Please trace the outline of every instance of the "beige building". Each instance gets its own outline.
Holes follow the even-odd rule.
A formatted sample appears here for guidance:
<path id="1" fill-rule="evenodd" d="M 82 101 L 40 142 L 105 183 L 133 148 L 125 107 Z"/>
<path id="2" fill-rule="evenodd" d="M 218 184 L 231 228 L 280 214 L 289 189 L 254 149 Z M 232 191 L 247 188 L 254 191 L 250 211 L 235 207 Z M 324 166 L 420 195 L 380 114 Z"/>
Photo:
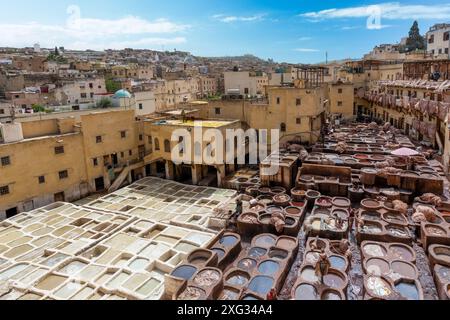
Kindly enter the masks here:
<path id="1" fill-rule="evenodd" d="M 70 81 L 64 83 L 56 88 L 54 94 L 57 101 L 62 104 L 79 104 L 93 102 L 95 95 L 101 95 L 107 93 L 105 81 L 104 77 L 94 78 L 78 80 Z"/>
<path id="2" fill-rule="evenodd" d="M 355 103 L 355 92 L 354 85 L 351 83 L 336 82 L 328 84 L 328 93 L 329 103 L 327 104 L 329 107 L 328 114 L 334 119 L 353 120 L 356 115 L 357 115 Z"/>
<path id="3" fill-rule="evenodd" d="M 257 96 L 261 96 L 265 94 L 265 88 L 269 83 L 269 79 L 267 75 L 262 73 L 258 73 L 245 71 L 239 71 L 237 72 L 224 72 L 225 94 L 236 94 L 253 97 Z"/>
<path id="4" fill-rule="evenodd" d="M 427 53 L 434 57 L 449 59 L 450 39 L 450 24 L 441 23 L 443 24 L 436 24 L 430 28 L 426 35 L 427 49 Z"/>

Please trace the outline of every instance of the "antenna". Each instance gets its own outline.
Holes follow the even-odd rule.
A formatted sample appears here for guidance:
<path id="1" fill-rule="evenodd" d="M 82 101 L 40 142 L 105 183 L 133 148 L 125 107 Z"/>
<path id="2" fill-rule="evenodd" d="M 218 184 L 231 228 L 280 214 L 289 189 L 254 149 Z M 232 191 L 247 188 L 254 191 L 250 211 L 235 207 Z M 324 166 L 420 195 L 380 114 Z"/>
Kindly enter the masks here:
<path id="1" fill-rule="evenodd" d="M 326 64 L 328 64 L 328 51 L 326 51 Z"/>

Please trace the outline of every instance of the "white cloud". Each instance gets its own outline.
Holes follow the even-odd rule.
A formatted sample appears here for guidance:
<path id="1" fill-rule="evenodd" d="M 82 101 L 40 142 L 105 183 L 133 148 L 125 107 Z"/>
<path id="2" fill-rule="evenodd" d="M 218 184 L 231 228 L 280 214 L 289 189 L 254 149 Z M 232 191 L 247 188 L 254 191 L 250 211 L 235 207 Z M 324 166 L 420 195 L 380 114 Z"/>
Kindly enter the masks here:
<path id="1" fill-rule="evenodd" d="M 224 23 L 241 22 L 246 22 L 263 21 L 266 14 L 260 14 L 249 16 L 238 16 L 221 14 L 217 14 L 213 16 L 214 19 Z"/>
<path id="2" fill-rule="evenodd" d="M 309 53 L 312 52 L 319 52 L 321 51 L 317 49 L 305 48 L 298 48 L 294 49 L 294 51 L 301 52 Z"/>
<path id="3" fill-rule="evenodd" d="M 298 16 L 315 20 L 347 18 L 367 18 L 379 12 L 382 18 L 391 20 L 412 19 L 431 19 L 435 20 L 440 19 L 450 19 L 450 3 L 438 5 L 404 5 L 397 2 L 387 2 L 373 5 L 343 8 L 339 9 L 333 8 L 320 11 L 302 13 Z"/>
<path id="4" fill-rule="evenodd" d="M 81 49 L 89 48 L 93 49 L 118 48 L 137 45 L 145 46 L 150 45 L 176 44 L 185 42 L 187 39 L 180 37 L 149 37 L 149 35 L 174 34 L 187 30 L 190 26 L 175 23 L 165 19 L 159 19 L 152 21 L 147 20 L 134 16 L 128 16 L 115 20 L 106 20 L 90 18 L 74 17 L 70 17 L 65 25 L 57 25 L 45 24 L 34 22 L 20 24 L 4 23 L 0 23 L 0 42 L 2 46 L 29 46 L 38 41 L 44 47 L 52 47 L 56 45 L 64 46 L 68 48 Z"/>

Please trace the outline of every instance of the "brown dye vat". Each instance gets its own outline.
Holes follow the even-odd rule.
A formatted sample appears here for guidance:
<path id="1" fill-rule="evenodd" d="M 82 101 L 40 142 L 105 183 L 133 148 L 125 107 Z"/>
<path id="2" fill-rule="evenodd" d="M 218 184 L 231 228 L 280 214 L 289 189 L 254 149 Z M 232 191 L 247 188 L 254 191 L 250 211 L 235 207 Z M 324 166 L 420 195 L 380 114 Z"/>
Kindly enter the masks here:
<path id="1" fill-rule="evenodd" d="M 390 266 L 389 262 L 384 259 L 380 258 L 371 258 L 366 261 L 365 261 L 364 265 L 365 273 L 370 274 L 372 274 L 378 276 L 382 276 L 383 274 L 387 274 L 390 270 Z"/>
<path id="2" fill-rule="evenodd" d="M 197 287 L 190 286 L 188 287 L 187 287 L 177 296 L 175 300 L 189 301 L 200 300 L 206 300 L 207 296 L 205 290 L 203 290 Z"/>
<path id="3" fill-rule="evenodd" d="M 402 261 L 393 261 L 391 264 L 391 269 L 398 274 L 403 278 L 410 279 L 414 279 L 418 278 L 419 275 L 416 267 L 410 263 Z"/>
<path id="4" fill-rule="evenodd" d="M 255 198 L 257 199 L 259 203 L 264 204 L 266 206 L 270 206 L 273 202 L 273 197 L 269 195 L 262 195 Z"/>
<path id="5" fill-rule="evenodd" d="M 285 210 L 286 214 L 298 216 L 300 216 L 302 212 L 302 209 L 295 207 L 289 207 L 285 208 Z"/>
<path id="6" fill-rule="evenodd" d="M 291 194 L 293 201 L 299 201 L 299 202 L 304 200 L 306 196 L 306 191 L 298 189 L 299 188 L 295 188 L 291 190 Z"/>
<path id="7" fill-rule="evenodd" d="M 429 248 L 429 255 L 430 263 L 433 265 L 437 264 L 445 266 L 450 267 L 450 246 L 438 245 L 431 245 Z"/>
<path id="8" fill-rule="evenodd" d="M 371 199 L 365 199 L 361 201 L 361 205 L 364 209 L 369 210 L 377 210 L 381 208 L 382 206 L 382 204 L 378 201 Z"/>
<path id="9" fill-rule="evenodd" d="M 273 197 L 273 203 L 278 206 L 284 207 L 288 206 L 291 200 L 291 199 L 288 195 L 284 194 L 280 195 L 277 195 Z"/>
<path id="10" fill-rule="evenodd" d="M 192 283 L 197 286 L 202 287 L 206 287 L 210 288 L 216 286 L 221 283 L 222 279 L 222 273 L 220 270 L 212 268 L 204 268 L 198 272 L 196 276 L 192 279 Z"/>
<path id="11" fill-rule="evenodd" d="M 341 207 L 346 208 L 351 206 L 351 203 L 349 199 L 341 197 L 336 197 L 332 199 L 332 204 L 337 207 Z"/>
<path id="12" fill-rule="evenodd" d="M 279 206 L 269 206 L 268 208 L 267 206 L 266 212 L 271 214 L 275 212 L 278 212 L 283 211 L 283 208 Z"/>

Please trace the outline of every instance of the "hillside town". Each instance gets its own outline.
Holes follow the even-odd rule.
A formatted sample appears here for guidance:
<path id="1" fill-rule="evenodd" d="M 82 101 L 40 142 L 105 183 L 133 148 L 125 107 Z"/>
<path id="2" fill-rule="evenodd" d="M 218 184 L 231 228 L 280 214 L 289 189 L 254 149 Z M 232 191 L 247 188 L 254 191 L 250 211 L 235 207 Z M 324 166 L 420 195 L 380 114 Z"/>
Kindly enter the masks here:
<path id="1" fill-rule="evenodd" d="M 412 300 L 450 300 L 450 194 L 447 189 L 450 165 L 450 24 L 438 23 L 421 35 L 417 21 L 396 44 L 379 44 L 361 58 L 310 64 L 281 63 L 248 55 L 232 57 L 197 57 L 188 52 L 143 50 L 74 51 L 63 47 L 43 48 L 38 44 L 25 48 L 0 47 L 0 300 Z M 219 132 L 221 138 L 195 140 L 196 129 Z M 252 163 L 252 138 L 248 132 L 255 132 L 256 151 L 268 151 Z M 195 154 L 201 161 L 173 159 L 175 149 L 179 155 Z M 230 131 L 246 133 L 245 140 L 227 136 Z M 205 158 L 223 153 L 228 158 L 210 162 Z M 263 137 L 264 131 L 278 131 L 278 136 Z M 181 128 L 189 137 L 173 137 Z"/>

